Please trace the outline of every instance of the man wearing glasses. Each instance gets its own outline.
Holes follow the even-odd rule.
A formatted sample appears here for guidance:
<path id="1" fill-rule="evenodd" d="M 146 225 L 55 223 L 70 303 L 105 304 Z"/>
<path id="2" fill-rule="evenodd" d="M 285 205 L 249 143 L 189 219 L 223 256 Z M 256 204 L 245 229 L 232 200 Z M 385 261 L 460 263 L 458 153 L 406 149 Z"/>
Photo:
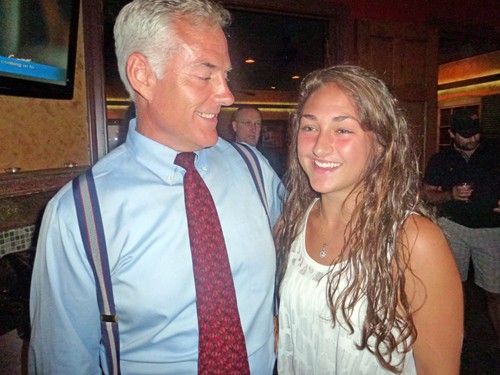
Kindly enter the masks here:
<path id="1" fill-rule="evenodd" d="M 284 165 L 283 158 L 276 152 L 268 148 L 263 148 L 259 143 L 262 127 L 262 115 L 258 108 L 253 106 L 246 105 L 244 106 L 240 106 L 235 112 L 233 117 L 232 126 L 235 133 L 235 142 L 244 143 L 257 148 L 267 159 L 280 178 L 283 176 L 284 170 Z"/>

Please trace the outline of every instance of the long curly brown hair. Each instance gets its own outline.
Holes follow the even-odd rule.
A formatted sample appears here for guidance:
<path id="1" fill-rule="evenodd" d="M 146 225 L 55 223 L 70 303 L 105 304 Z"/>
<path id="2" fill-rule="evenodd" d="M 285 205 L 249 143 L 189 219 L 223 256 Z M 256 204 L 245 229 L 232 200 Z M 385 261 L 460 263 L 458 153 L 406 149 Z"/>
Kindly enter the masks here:
<path id="1" fill-rule="evenodd" d="M 405 354 L 411 349 L 417 335 L 412 316 L 412 307 L 405 291 L 405 273 L 408 269 L 409 249 L 405 248 L 403 225 L 410 212 L 432 217 L 419 198 L 420 175 L 417 154 L 414 147 L 416 141 L 397 101 L 382 81 L 365 69 L 355 66 L 335 66 L 315 71 L 306 76 L 301 84 L 297 108 L 291 116 L 291 130 L 288 171 L 285 181 L 287 192 L 282 217 L 276 228 L 278 256 L 278 283 L 282 280 L 286 269 L 289 251 L 301 228 L 306 211 L 318 194 L 312 190 L 307 176 L 299 164 L 297 153 L 297 138 L 300 120 L 304 106 L 311 94 L 327 83 L 334 83 L 355 102 L 362 128 L 372 133 L 383 150 L 371 159 L 358 186 L 354 187 L 357 205 L 347 226 L 345 242 L 338 259 L 346 259 L 342 266 L 328 273 L 327 298 L 334 326 L 341 320 L 346 322 L 351 332 L 355 332 L 348 314 L 363 297 L 367 299 L 367 310 L 358 348 L 368 350 L 376 356 L 383 367 L 395 373 L 400 373 Z M 336 289 L 343 273 L 348 273 L 348 287 L 341 291 Z M 397 351 L 403 353 L 401 361 L 395 361 L 393 354 Z"/>

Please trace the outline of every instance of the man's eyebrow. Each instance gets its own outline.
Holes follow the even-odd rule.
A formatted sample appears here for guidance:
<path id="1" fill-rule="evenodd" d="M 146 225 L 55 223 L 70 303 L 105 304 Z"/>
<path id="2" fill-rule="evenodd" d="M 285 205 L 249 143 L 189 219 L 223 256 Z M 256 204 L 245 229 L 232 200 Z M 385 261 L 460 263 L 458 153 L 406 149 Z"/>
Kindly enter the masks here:
<path id="1" fill-rule="evenodd" d="M 217 66 L 209 62 L 202 62 L 201 65 L 211 69 L 213 69 L 217 68 Z"/>
<path id="2" fill-rule="evenodd" d="M 214 70 L 219 68 L 218 66 L 212 63 L 208 62 L 202 62 L 198 65 L 200 65 L 209 69 Z M 228 73 L 232 71 L 233 67 L 231 66 L 224 72 Z"/>

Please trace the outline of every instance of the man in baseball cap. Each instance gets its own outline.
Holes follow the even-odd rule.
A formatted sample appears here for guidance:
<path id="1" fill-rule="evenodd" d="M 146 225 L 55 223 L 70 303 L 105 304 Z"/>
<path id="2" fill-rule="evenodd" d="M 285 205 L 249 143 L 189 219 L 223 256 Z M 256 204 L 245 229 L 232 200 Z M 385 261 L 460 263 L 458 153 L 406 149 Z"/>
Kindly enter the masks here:
<path id="1" fill-rule="evenodd" d="M 481 139 L 480 122 L 477 115 L 466 109 L 455 110 L 450 119 L 450 127 L 451 145 L 432 156 L 426 168 L 423 186 L 423 196 L 428 202 L 437 206 L 439 215 L 438 222 L 447 236 L 463 281 L 467 280 L 471 259 L 474 267 L 474 282 L 485 291 L 490 317 L 500 342 L 500 253 L 499 249 L 500 237 L 500 154 L 498 145 L 486 139 Z"/>
<path id="2" fill-rule="evenodd" d="M 475 135 L 480 133 L 480 126 L 479 119 L 477 115 L 468 110 L 459 110 L 452 115 L 450 121 L 451 128 L 450 130 L 452 137 L 452 139 L 457 132 L 462 138 L 469 138 Z"/>

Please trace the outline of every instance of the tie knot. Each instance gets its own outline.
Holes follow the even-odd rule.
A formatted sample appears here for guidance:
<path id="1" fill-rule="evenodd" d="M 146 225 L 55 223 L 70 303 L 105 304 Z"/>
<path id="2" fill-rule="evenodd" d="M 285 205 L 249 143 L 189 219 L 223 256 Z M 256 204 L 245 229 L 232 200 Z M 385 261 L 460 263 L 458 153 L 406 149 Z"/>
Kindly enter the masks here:
<path id="1" fill-rule="evenodd" d="M 191 152 L 182 152 L 177 155 L 174 162 L 177 165 L 185 169 L 186 170 L 194 169 L 195 167 L 194 168 L 195 153 Z"/>

